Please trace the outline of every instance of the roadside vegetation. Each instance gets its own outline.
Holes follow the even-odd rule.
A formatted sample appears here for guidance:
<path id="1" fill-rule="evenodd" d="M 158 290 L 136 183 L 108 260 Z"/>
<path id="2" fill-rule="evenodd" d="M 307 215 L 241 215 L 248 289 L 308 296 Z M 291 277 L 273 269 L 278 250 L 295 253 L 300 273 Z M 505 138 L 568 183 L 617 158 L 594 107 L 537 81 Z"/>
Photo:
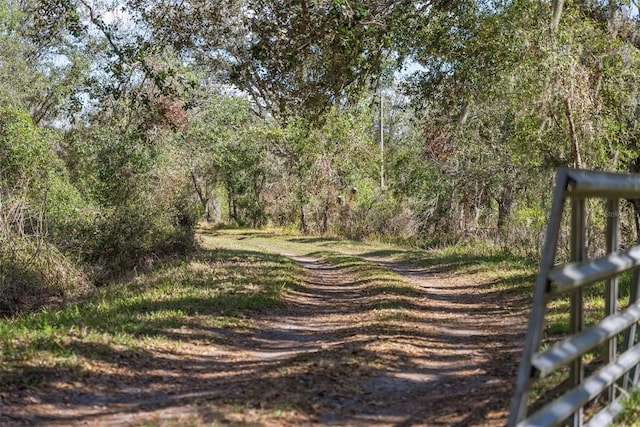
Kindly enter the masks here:
<path id="1" fill-rule="evenodd" d="M 46 309 L 0 321 L 0 340 L 2 351 L 0 362 L 0 383 L 3 387 L 37 387 L 51 380 L 49 373 L 56 370 L 69 371 L 72 376 L 79 378 L 90 374 L 92 363 L 103 358 L 117 362 L 117 354 L 122 352 L 143 357 L 147 351 L 162 349 L 176 349 L 185 340 L 198 340 L 194 335 L 209 328 L 252 328 L 251 312 L 276 309 L 282 306 L 282 296 L 289 290 L 303 287 L 303 271 L 296 262 L 278 255 L 256 251 L 210 246 L 184 258 L 171 262 L 128 280 L 101 288 L 82 300 L 67 303 L 64 307 Z"/>
<path id="2" fill-rule="evenodd" d="M 184 344 L 213 345 L 221 339 L 212 330 L 238 330 L 254 328 L 254 318 L 284 309 L 287 292 L 304 290 L 304 269 L 290 257 L 313 257 L 333 266 L 366 286 L 366 293 L 378 301 L 371 307 L 380 326 L 415 321 L 413 310 L 422 293 L 416 286 L 393 270 L 393 266 L 428 269 L 439 280 L 474 280 L 519 311 L 525 310 L 531 298 L 536 269 L 535 262 L 494 249 L 465 247 L 426 250 L 412 249 L 386 243 L 366 243 L 333 238 L 286 234 L 282 230 L 218 229 L 205 225 L 198 232 L 199 249 L 186 256 L 167 261 L 133 277 L 109 284 L 64 305 L 24 314 L 0 321 L 0 342 L 3 348 L 0 363 L 0 384 L 8 390 L 48 388 L 62 376 L 75 381 L 90 380 L 102 369 L 116 369 L 125 355 L 125 365 L 135 369 L 137 359 L 159 352 L 175 352 Z M 552 305 L 544 339 L 548 346 L 565 335 L 570 329 L 565 300 Z M 566 372 L 541 383 L 533 392 L 533 398 L 543 401 L 562 387 Z M 588 313 L 600 313 L 603 309 L 603 298 L 597 296 L 600 289 L 594 288 Z M 636 418 L 637 406 L 633 396 L 620 422 L 622 426 Z M 303 402 L 283 392 L 287 410 L 304 409 Z M 600 349 L 595 349 L 592 360 L 596 365 Z M 96 370 L 97 360 L 105 362 Z M 623 291 L 620 304 L 625 304 Z"/>

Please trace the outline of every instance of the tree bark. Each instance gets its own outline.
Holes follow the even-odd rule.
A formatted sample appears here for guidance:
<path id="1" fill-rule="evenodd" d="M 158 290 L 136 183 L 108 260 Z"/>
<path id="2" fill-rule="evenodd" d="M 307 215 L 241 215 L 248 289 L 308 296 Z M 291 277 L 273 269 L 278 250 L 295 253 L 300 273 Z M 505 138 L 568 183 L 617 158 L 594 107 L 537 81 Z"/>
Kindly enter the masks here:
<path id="1" fill-rule="evenodd" d="M 640 199 L 633 199 L 629 201 L 632 203 L 634 210 L 634 219 L 636 231 L 636 240 L 639 245 L 640 243 Z"/>
<path id="2" fill-rule="evenodd" d="M 304 234 L 308 234 L 308 226 L 306 222 L 306 218 L 303 205 L 301 205 L 300 208 L 300 231 Z"/>
<path id="3" fill-rule="evenodd" d="M 205 217 L 208 222 L 212 221 L 211 220 L 209 209 L 209 203 L 208 199 L 204 193 L 204 192 L 197 176 L 193 167 L 189 167 L 190 175 L 195 189 L 199 199 L 203 207 L 205 213 Z"/>
<path id="4" fill-rule="evenodd" d="M 505 233 L 508 222 L 508 218 L 510 217 L 514 199 L 513 197 L 514 193 L 514 189 L 513 185 L 508 184 L 504 187 L 498 202 L 498 219 L 497 226 L 498 230 L 501 235 Z"/>
<path id="5" fill-rule="evenodd" d="M 608 5 L 608 31 L 612 36 L 617 37 L 619 31 L 618 12 L 619 14 L 618 4 L 617 0 L 609 0 Z"/>
<path id="6" fill-rule="evenodd" d="M 329 212 L 331 208 L 329 199 L 327 201 L 322 212 L 321 231 L 322 236 L 328 232 L 328 226 Z"/>
<path id="7" fill-rule="evenodd" d="M 228 207 L 227 205 L 228 213 L 228 220 L 231 221 L 235 221 L 236 219 L 235 213 L 236 211 L 234 199 L 234 194 L 229 184 L 227 184 L 227 191 Z"/>
<path id="8" fill-rule="evenodd" d="M 573 159 L 573 164 L 574 168 L 581 169 L 582 167 L 582 163 L 580 154 L 579 145 L 575 125 L 573 118 L 573 113 L 572 108 L 571 101 L 568 96 L 563 100 L 565 107 L 565 114 L 567 118 L 568 122 L 569 133 L 571 144 L 571 148 Z"/>
<path id="9" fill-rule="evenodd" d="M 561 17 L 564 3 L 564 0 L 554 0 L 552 4 L 553 10 L 553 14 L 551 24 L 551 29 L 554 34 L 557 31 Z"/>

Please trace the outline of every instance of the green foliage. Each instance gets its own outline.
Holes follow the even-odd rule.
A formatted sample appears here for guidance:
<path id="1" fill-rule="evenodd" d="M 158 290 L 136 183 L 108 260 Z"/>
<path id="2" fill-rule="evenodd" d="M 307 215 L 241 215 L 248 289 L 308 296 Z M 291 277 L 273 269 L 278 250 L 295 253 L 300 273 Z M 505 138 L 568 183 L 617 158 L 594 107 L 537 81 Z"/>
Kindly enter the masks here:
<path id="1" fill-rule="evenodd" d="M 548 212 L 548 198 L 531 196 L 544 194 L 558 165 L 631 171 L 637 150 L 627 150 L 635 144 L 637 125 L 628 126 L 630 115 L 637 116 L 638 106 L 637 89 L 640 73 L 635 60 L 639 47 L 621 32 L 617 34 L 597 13 L 588 12 L 589 7 L 578 3 L 565 6 L 562 22 L 558 29 L 549 32 L 550 4 L 525 1 L 492 5 L 488 8 L 472 2 L 459 9 L 457 14 L 436 19 L 422 31 L 414 35 L 415 58 L 426 68 L 409 80 L 408 91 L 418 112 L 423 112 L 424 137 L 422 154 L 436 172 L 434 181 L 423 181 L 432 197 L 417 200 L 428 215 L 425 231 L 440 230 L 448 241 L 465 240 L 470 236 L 487 238 L 519 246 L 539 246 L 539 214 L 524 219 L 523 213 Z M 620 14 L 621 21 L 637 29 L 637 24 Z"/>
<path id="2" fill-rule="evenodd" d="M 198 196 L 207 221 L 220 222 L 223 198 L 226 200 L 228 220 L 239 225 L 250 225 L 257 227 L 265 224 L 267 219 L 265 211 L 264 190 L 266 183 L 271 180 L 270 174 L 274 171 L 271 164 L 272 157 L 266 148 L 265 131 L 257 121 L 250 116 L 250 104 L 245 98 L 213 95 L 202 100 L 203 104 L 194 109 L 190 117 L 190 126 L 181 133 L 182 148 L 187 161 L 193 187 Z"/>
<path id="3" fill-rule="evenodd" d="M 622 427 L 633 426 L 637 421 L 640 417 L 640 393 L 636 392 L 623 401 L 624 409 L 622 413 L 615 421 L 611 426 L 618 427 Z"/>
<path id="4" fill-rule="evenodd" d="M 334 108 L 324 117 L 322 126 L 318 127 L 311 121 L 300 118 L 290 121 L 284 129 L 278 132 L 272 131 L 268 136 L 285 172 L 279 184 L 267 196 L 269 200 L 277 201 L 269 210 L 271 217 L 279 224 L 296 221 L 300 229 L 305 232 L 332 233 L 339 233 L 352 227 L 353 213 L 359 200 L 366 200 L 374 190 L 370 177 L 377 174 L 374 145 L 371 140 L 369 126 L 371 118 L 370 111 L 362 105 L 351 109 Z"/>
<path id="5" fill-rule="evenodd" d="M 189 183 L 185 168 L 177 163 L 176 152 L 168 145 L 152 145 L 129 131 L 123 135 L 116 128 L 90 133 L 71 134 L 65 143 L 67 157 L 75 181 L 83 188 L 84 196 L 94 207 L 94 218 L 78 224 L 76 241 L 77 246 L 71 249 L 88 262 L 98 281 L 103 281 L 131 270 L 152 264 L 160 256 L 184 252 L 191 248 L 193 241 L 193 228 L 197 220 L 194 201 L 187 194 Z"/>
<path id="6" fill-rule="evenodd" d="M 35 127 L 28 113 L 22 110 L 11 107 L 0 108 L 0 156 L 3 166 L 0 172 L 0 183 L 6 192 L 24 192 L 30 203 L 43 209 L 45 214 L 48 228 L 55 233 L 58 226 L 73 219 L 83 204 L 81 196 L 71 183 L 65 165 L 58 156 L 55 147 L 57 135 Z"/>
<path id="7" fill-rule="evenodd" d="M 0 155 L 3 161 L 2 178 L 5 186 L 14 186 L 21 182 L 32 181 L 37 185 L 37 178 L 45 174 L 48 165 L 52 148 L 42 132 L 35 127 L 28 112 L 17 108 L 4 106 L 0 110 Z"/>
<path id="8" fill-rule="evenodd" d="M 4 387 L 27 381 L 45 379 L 41 377 L 30 378 L 29 368 L 36 359 L 41 366 L 80 368 L 98 352 L 103 357 L 105 348 L 118 347 L 142 354 L 149 345 L 164 345 L 167 341 L 179 345 L 189 338 L 175 331 L 188 324 L 203 329 L 234 327 L 252 327 L 252 322 L 248 314 L 252 311 L 282 306 L 282 297 L 288 289 L 302 287 L 304 278 L 302 267 L 293 261 L 280 256 L 256 251 L 210 248 L 140 275 L 134 279 L 102 288 L 84 301 L 61 308 L 43 310 L 9 319 L 0 319 L 0 384 Z"/>
<path id="9" fill-rule="evenodd" d="M 3 249 L 0 253 L 0 316 L 14 315 L 25 310 L 31 310 L 83 294 L 88 290 L 88 282 L 76 265 L 64 256 L 52 242 L 58 239 L 66 221 L 70 221 L 81 204 L 81 200 L 78 193 L 68 180 L 64 166 L 54 150 L 53 135 L 35 127 L 28 113 L 15 107 L 1 107 L 0 112 L 0 162 L 3 166 L 0 172 L 0 245 Z"/>

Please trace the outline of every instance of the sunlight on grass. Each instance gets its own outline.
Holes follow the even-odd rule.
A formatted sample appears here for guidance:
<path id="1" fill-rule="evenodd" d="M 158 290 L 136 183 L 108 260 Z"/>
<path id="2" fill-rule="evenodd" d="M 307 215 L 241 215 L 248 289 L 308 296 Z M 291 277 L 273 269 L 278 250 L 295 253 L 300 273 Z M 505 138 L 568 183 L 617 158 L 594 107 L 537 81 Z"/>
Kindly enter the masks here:
<path id="1" fill-rule="evenodd" d="M 425 288 L 391 269 L 397 264 L 409 270 L 416 269 L 439 280 L 465 281 L 473 284 L 473 289 L 492 292 L 504 300 L 516 301 L 514 311 L 530 304 L 536 267 L 530 261 L 493 248 L 407 249 L 391 245 L 341 241 L 329 238 L 281 235 L 277 230 L 217 230 L 202 228 L 200 237 L 201 251 L 188 258 L 170 263 L 125 282 L 103 288 L 89 299 L 58 310 L 45 310 L 29 316 L 0 320 L 0 386 L 34 386 L 53 378 L 51 372 L 61 369 L 76 377 L 86 375 L 95 363 L 125 367 L 157 351 L 178 352 L 184 343 L 196 341 L 208 345 L 222 339 L 213 331 L 225 328 L 254 328 L 254 314 L 282 308 L 286 292 L 305 290 L 305 270 L 298 262 L 280 254 L 317 259 L 329 269 L 339 271 L 354 295 L 365 295 L 367 303 L 357 309 L 372 315 L 359 327 L 376 328 L 376 339 L 363 345 L 356 353 L 345 350 L 340 354 L 331 349 L 313 356 L 303 355 L 278 368 L 278 373 L 295 374 L 295 378 L 306 378 L 307 372 L 326 372 L 328 379 L 335 377 L 337 368 L 367 373 L 392 367 L 395 360 L 376 357 L 382 347 L 397 342 L 394 329 L 410 322 L 424 322 Z M 546 349 L 569 332 L 569 301 L 566 297 L 550 301 L 543 344 Z M 323 385 L 290 383 L 283 387 L 300 392 L 285 399 L 274 395 L 282 412 L 305 406 L 306 393 L 313 388 L 321 391 Z M 596 284 L 585 293 L 585 324 L 593 323 L 603 313 L 602 284 Z M 536 385 L 531 397 L 543 401 L 561 390 L 568 374 L 564 371 Z M 602 349 L 601 345 L 585 357 L 585 362 L 597 365 Z M 625 305 L 629 287 L 622 282 L 620 303 Z M 258 395 L 246 401 L 263 402 L 266 396 Z M 379 331 L 393 331 L 381 337 Z M 345 393 L 355 391 L 345 385 Z M 413 351 L 408 341 L 406 351 Z"/>
<path id="2" fill-rule="evenodd" d="M 472 275 L 475 281 L 486 283 L 487 288 L 510 294 L 514 294 L 526 298 L 531 296 L 537 268 L 537 260 L 517 256 L 501 248 L 485 245 L 458 245 L 445 248 L 419 249 L 377 242 L 357 242 L 324 237 L 300 236 L 291 236 L 278 229 L 256 230 L 214 230 L 201 228 L 203 242 L 209 245 L 214 245 L 216 241 L 238 248 L 251 247 L 258 249 L 301 256 L 320 256 L 328 262 L 352 272 L 377 266 L 379 272 L 390 272 L 375 263 L 365 261 L 363 257 L 377 262 L 400 263 L 440 274 Z"/>
<path id="3" fill-rule="evenodd" d="M 629 396 L 627 399 L 623 400 L 623 406 L 624 410 L 615 423 L 611 424 L 615 427 L 626 427 L 637 426 L 639 422 L 640 418 L 640 393 L 636 392 Z"/>
<path id="4" fill-rule="evenodd" d="M 249 310 L 262 310 L 282 306 L 282 295 L 289 289 L 303 287 L 303 270 L 298 264 L 284 257 L 256 252 L 221 248 L 213 250 L 204 250 L 193 257 L 139 276 L 129 282 L 114 284 L 102 289 L 85 302 L 70 305 L 63 309 L 49 310 L 12 319 L 0 319 L 0 385 L 24 381 L 31 384 L 46 376 L 33 373 L 33 367 L 67 368 L 84 369 L 92 360 L 113 357 L 101 353 L 123 349 L 134 352 L 156 347 L 176 347 L 183 338 L 181 331 L 187 325 L 190 329 L 225 328 L 251 328 L 252 322 L 241 314 Z M 28 371 L 33 374 L 21 375 Z"/>

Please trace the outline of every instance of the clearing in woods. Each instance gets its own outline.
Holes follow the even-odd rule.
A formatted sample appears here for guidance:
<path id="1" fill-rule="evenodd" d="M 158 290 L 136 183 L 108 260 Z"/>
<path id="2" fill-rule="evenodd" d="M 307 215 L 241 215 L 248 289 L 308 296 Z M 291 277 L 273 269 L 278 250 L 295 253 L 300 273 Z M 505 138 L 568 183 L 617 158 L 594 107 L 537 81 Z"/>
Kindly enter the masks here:
<path id="1" fill-rule="evenodd" d="M 414 251 L 328 239 L 282 236 L 267 232 L 201 229 L 200 236 L 203 251 L 198 257 L 144 274 L 129 283 L 117 285 L 128 290 L 110 291 L 65 312 L 42 314 L 22 325 L 30 331 L 5 338 L 0 376 L 0 425 L 424 425 L 435 426 L 504 425 L 526 326 L 528 295 L 521 289 L 531 285 L 533 268 L 499 257 L 428 251 Z"/>

